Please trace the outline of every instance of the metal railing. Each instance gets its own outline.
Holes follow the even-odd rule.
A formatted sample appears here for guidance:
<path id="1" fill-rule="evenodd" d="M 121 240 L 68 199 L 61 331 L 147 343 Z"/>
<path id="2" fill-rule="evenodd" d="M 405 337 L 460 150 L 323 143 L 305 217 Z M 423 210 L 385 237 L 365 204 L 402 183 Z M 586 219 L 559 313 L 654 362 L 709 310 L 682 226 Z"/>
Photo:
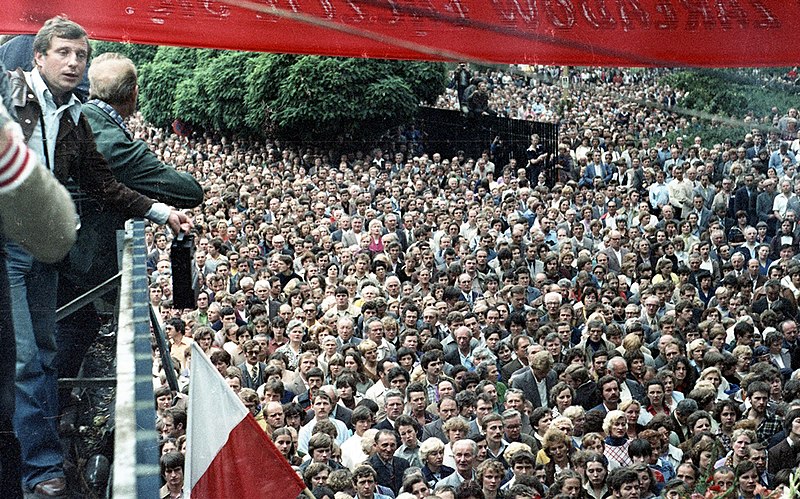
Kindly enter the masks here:
<path id="1" fill-rule="evenodd" d="M 149 301 L 144 232 L 144 224 L 140 219 L 126 223 L 121 269 L 121 284 L 119 306 L 119 321 L 117 339 L 117 374 L 116 411 L 112 495 L 116 499 L 132 499 L 156 496 L 161 484 L 159 467 L 158 436 L 155 430 L 155 411 L 153 395 L 153 364 L 150 327 L 151 322 Z"/>

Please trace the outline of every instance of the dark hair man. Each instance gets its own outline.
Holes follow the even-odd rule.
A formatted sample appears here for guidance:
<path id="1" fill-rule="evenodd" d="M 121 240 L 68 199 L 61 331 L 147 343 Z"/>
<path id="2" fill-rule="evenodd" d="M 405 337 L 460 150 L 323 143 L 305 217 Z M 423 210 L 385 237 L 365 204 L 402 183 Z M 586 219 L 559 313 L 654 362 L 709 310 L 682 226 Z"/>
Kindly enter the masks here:
<path id="1" fill-rule="evenodd" d="M 7 240 L 16 242 L 29 251 L 38 260 L 49 263 L 63 259 L 76 240 L 75 209 L 67 191 L 40 163 L 13 130 L 16 126 L 7 110 L 12 107 L 5 69 L 0 62 L 0 180 L 0 229 L 0 248 L 4 247 Z M 4 451 L 0 456 L 0 497 L 22 497 L 20 482 L 19 444 L 12 425 L 15 395 L 14 372 L 16 359 L 15 336 L 11 314 L 3 312 L 0 316 L 0 341 L 5 347 L 4 355 L 0 356 L 0 446 Z M 0 258 L 0 310 L 7 311 L 11 309 L 8 278 L 4 259 Z"/>
<path id="2" fill-rule="evenodd" d="M 103 205 L 127 217 L 145 217 L 158 224 L 167 224 L 175 232 L 190 230 L 190 221 L 185 215 L 132 190 L 114 179 L 106 161 L 97 150 L 90 126 L 81 111 L 81 103 L 72 92 L 80 82 L 91 52 L 87 34 L 81 26 L 64 18 L 57 17 L 47 21 L 34 39 L 34 68 L 28 75 L 20 72 L 12 74 L 12 86 L 25 89 L 19 94 L 27 98 L 15 102 L 15 108 L 30 148 L 41 153 L 40 160 L 64 184 L 73 179 L 81 189 Z M 37 494 L 48 496 L 63 494 L 66 490 L 63 467 L 63 455 L 56 425 L 58 408 L 55 366 L 53 360 L 57 351 L 54 333 L 58 272 L 55 267 L 37 261 L 20 246 L 9 244 L 6 249 L 10 281 L 12 292 L 12 312 L 17 338 L 17 408 L 13 422 L 22 446 L 22 478 L 24 487 Z M 29 282 L 37 282 L 36 286 L 27 287 Z"/>

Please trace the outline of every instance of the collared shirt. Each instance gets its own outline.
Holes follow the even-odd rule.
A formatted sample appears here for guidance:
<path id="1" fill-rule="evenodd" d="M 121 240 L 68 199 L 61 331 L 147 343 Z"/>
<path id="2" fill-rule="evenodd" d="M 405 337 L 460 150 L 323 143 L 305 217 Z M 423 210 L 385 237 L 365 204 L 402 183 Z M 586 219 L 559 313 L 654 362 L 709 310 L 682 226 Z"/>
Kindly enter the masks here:
<path id="1" fill-rule="evenodd" d="M 766 442 L 773 436 L 781 431 L 783 427 L 782 421 L 772 412 L 768 410 L 756 430 L 756 436 L 760 442 Z"/>
<path id="2" fill-rule="evenodd" d="M 503 454 L 507 448 L 509 444 L 505 439 L 501 439 L 501 445 L 496 455 L 491 449 L 487 447 L 487 454 L 493 458 L 504 461 Z"/>
<path id="3" fill-rule="evenodd" d="M 89 101 L 88 100 L 87 104 L 92 104 L 96 106 L 111 117 L 120 127 L 124 132 L 129 139 L 133 137 L 125 122 L 123 117 L 109 104 L 99 99 L 93 99 Z M 232 274 L 235 274 L 235 270 L 232 270 Z"/>
<path id="4" fill-rule="evenodd" d="M 459 355 L 461 364 L 469 370 L 467 371 L 474 371 L 475 367 L 472 361 L 471 362 L 470 354 L 464 355 L 459 349 L 458 351 Z"/>
<path id="5" fill-rule="evenodd" d="M 666 184 L 659 184 L 657 183 L 650 186 L 648 195 L 650 203 L 653 208 L 656 208 L 662 205 L 665 205 L 669 203 L 669 194 L 668 189 Z"/>
<path id="6" fill-rule="evenodd" d="M 185 360 L 185 356 L 191 345 L 193 341 L 191 338 L 184 336 L 179 343 L 171 342 L 170 351 L 170 355 L 176 358 L 183 364 Z"/>
<path id="7" fill-rule="evenodd" d="M 425 381 L 427 396 L 428 394 L 428 400 L 433 403 L 438 403 L 439 399 L 438 387 L 438 383 L 436 384 L 430 383 L 426 377 Z"/>
<path id="8" fill-rule="evenodd" d="M 546 381 L 546 377 L 541 380 L 536 379 L 536 376 L 534 375 L 534 379 L 536 383 L 539 396 L 542 407 L 548 407 L 547 390 Z"/>
<path id="9" fill-rule="evenodd" d="M 60 126 L 60 119 L 66 111 L 74 123 L 78 123 L 81 111 L 81 103 L 75 95 L 71 94 L 68 102 L 60 106 L 56 106 L 52 93 L 36 68 L 29 73 L 25 73 L 27 82 L 35 94 L 40 106 L 45 130 L 43 135 L 41 127 L 41 123 L 34 127 L 31 137 L 27 144 L 29 148 L 37 154 L 42 164 L 47 166 L 52 172 L 54 168 L 56 140 Z M 47 148 L 46 153 L 43 145 L 45 137 L 47 142 Z"/>
<path id="10" fill-rule="evenodd" d="M 619 383 L 620 393 L 620 402 L 631 400 L 633 399 L 630 389 L 626 382 L 623 381 Z"/>
<path id="11" fill-rule="evenodd" d="M 419 445 L 413 449 L 404 444 L 405 445 L 401 445 L 395 452 L 393 456 L 402 458 L 408 461 L 411 466 L 422 468 L 423 465 L 420 458 L 419 453 Z"/>
<path id="12" fill-rule="evenodd" d="M 301 428 L 298 435 L 298 451 L 307 454 L 308 452 L 308 444 L 312 434 L 312 432 L 318 421 L 315 417 Z M 326 419 L 335 425 L 337 432 L 337 436 L 335 439 L 335 443 L 340 446 L 353 434 L 342 421 L 329 417 Z"/>

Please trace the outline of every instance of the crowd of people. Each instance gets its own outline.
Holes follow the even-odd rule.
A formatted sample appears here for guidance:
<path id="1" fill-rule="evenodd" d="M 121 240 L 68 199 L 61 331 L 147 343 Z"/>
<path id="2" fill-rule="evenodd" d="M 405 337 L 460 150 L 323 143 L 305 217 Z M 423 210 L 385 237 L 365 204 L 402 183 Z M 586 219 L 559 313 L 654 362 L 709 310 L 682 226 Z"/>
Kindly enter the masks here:
<path id="1" fill-rule="evenodd" d="M 233 139 L 217 134 L 180 138 L 135 120 L 128 125 L 165 162 L 193 175 L 205 191 L 204 204 L 186 213 L 194 225 L 196 248 L 192 276 L 197 296 L 196 309 L 174 309 L 171 298 L 168 232 L 147 228 L 152 305 L 159 307 L 181 387 L 189 384 L 190 342 L 196 341 L 317 498 L 419 497 L 503 499 L 543 497 L 632 498 L 736 495 L 748 499 L 787 489 L 800 453 L 800 352 L 797 335 L 800 276 L 797 178 L 792 109 L 772 116 L 747 116 L 753 132 L 708 145 L 696 135 L 701 123 L 671 112 L 681 93 L 660 84 L 658 71 L 588 70 L 572 75 L 574 86 L 563 87 L 557 67 L 545 71 L 547 78 L 518 78 L 515 73 L 459 76 L 460 65 L 440 106 L 459 109 L 468 89 L 488 93 L 488 107 L 498 115 L 559 122 L 562 132 L 557 151 L 543 151 L 534 137 L 527 162 L 491 156 L 448 158 L 426 149 L 420 135 L 399 132 L 377 150 L 344 151 Z M 183 468 L 179 453 L 187 448 L 185 400 L 166 387 L 163 369 L 157 362 L 154 384 L 165 471 Z M 531 168 L 543 173 L 529 182 Z"/>
<path id="2" fill-rule="evenodd" d="M 454 69 L 454 84 L 438 104 L 472 113 L 558 122 L 562 129 L 557 151 L 548 151 L 534 135 L 526 158 L 508 160 L 489 146 L 479 158 L 427 150 L 422 130 L 399 130 L 372 151 L 339 150 L 197 133 L 188 138 L 149 126 L 134 112 L 138 91 L 134 63 L 118 54 L 98 56 L 89 73 L 89 103 L 82 104 L 74 93 L 92 53 L 85 30 L 64 18 L 53 18 L 29 41 L 35 67 L 10 75 L 29 100 L 13 103 L 32 157 L 50 170 L 75 193 L 81 190 L 124 217 L 145 215 L 149 294 L 169 341 L 171 363 L 163 366 L 154 341 L 154 391 L 165 498 L 182 497 L 187 411 L 192 342 L 197 343 L 317 499 L 474 499 L 712 497 L 760 498 L 789 491 L 800 453 L 800 350 L 797 335 L 800 251 L 797 110 L 773 110 L 768 116 L 742 115 L 753 131 L 708 145 L 696 134 L 702 124 L 673 112 L 681 93 L 661 84 L 658 71 L 587 69 L 561 76 L 559 68 L 539 68 L 533 78 L 515 72 L 473 74 L 466 64 Z M 2 397 L 3 438 L 19 437 L 21 485 L 37 497 L 64 496 L 67 487 L 58 437 L 56 374 L 68 375 L 87 340 L 85 316 L 55 329 L 56 294 L 64 300 L 73 272 L 25 243 L 7 245 L 8 296 L 3 282 L 0 307 L 11 310 L 18 352 L 3 363 L 5 372 L 16 357 L 16 404 Z M 170 245 L 173 234 L 191 230 L 196 246 L 191 267 L 195 307 L 175 307 Z M 86 226 L 109 238 L 114 225 L 75 195 L 82 228 L 71 264 L 103 257 L 103 243 L 88 246 Z M 0 158 L 0 181 L 8 181 L 8 150 L 29 154 L 19 138 Z M 170 390 L 165 369 L 175 371 L 181 391 Z M 5 477 L 3 496 L 19 497 Z M 3 474 L 14 445 L 4 446 Z"/>

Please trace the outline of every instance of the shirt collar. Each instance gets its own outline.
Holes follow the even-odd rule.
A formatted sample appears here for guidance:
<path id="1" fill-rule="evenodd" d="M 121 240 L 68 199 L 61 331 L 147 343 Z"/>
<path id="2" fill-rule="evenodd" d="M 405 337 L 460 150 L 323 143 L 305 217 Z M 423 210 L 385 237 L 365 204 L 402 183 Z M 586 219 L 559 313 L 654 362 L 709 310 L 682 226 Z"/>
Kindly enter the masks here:
<path id="1" fill-rule="evenodd" d="M 68 111 L 73 122 L 77 125 L 81 111 L 81 101 L 72 93 L 70 93 L 70 100 L 65 104 L 60 106 L 56 105 L 53 95 L 36 67 L 29 74 L 29 83 L 36 96 L 41 108 L 46 106 L 54 108 L 57 114 L 64 110 Z"/>
<path id="2" fill-rule="evenodd" d="M 132 136 L 121 114 L 114 108 L 109 104 L 99 99 L 93 99 L 87 102 L 87 104 L 91 104 L 96 106 L 104 112 L 116 122 L 125 133 L 130 140 Z"/>

